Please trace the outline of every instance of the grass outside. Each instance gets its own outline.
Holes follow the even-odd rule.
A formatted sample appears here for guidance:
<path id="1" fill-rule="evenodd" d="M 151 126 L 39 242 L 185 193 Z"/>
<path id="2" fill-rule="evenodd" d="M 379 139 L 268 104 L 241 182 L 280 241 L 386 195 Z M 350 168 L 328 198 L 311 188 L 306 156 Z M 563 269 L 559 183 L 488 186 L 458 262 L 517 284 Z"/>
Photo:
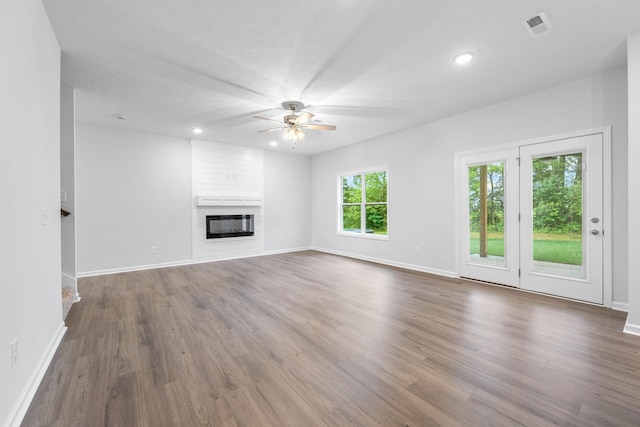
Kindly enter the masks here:
<path id="1" fill-rule="evenodd" d="M 565 233 L 561 234 L 549 233 L 534 233 L 533 252 L 534 250 L 534 260 L 573 265 L 582 265 L 582 238 L 580 233 Z M 487 251 L 489 256 L 504 256 L 504 238 L 502 233 L 494 232 L 489 232 L 487 238 Z M 470 254 L 479 253 L 479 233 L 470 233 Z"/>

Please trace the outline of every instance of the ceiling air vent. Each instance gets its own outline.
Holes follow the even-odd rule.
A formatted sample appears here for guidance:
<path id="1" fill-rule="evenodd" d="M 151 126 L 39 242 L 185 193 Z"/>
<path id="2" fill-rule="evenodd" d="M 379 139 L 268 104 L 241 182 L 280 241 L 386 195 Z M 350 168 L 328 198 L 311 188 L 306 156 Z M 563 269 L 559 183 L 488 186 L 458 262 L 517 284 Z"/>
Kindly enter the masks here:
<path id="1" fill-rule="evenodd" d="M 536 14 L 522 21 L 523 24 L 531 36 L 535 38 L 539 36 L 552 30 L 553 28 L 549 20 L 543 11 Z"/>

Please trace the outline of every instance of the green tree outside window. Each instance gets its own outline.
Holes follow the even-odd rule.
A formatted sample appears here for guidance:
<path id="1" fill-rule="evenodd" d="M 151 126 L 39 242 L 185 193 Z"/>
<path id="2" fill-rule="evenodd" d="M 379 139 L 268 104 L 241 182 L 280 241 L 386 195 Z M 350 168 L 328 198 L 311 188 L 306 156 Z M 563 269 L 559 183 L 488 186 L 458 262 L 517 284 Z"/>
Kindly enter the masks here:
<path id="1" fill-rule="evenodd" d="M 388 208 L 387 201 L 388 190 L 387 185 L 387 170 L 382 170 L 341 176 L 342 205 L 341 210 L 341 231 L 349 233 L 362 234 L 387 235 Z"/>

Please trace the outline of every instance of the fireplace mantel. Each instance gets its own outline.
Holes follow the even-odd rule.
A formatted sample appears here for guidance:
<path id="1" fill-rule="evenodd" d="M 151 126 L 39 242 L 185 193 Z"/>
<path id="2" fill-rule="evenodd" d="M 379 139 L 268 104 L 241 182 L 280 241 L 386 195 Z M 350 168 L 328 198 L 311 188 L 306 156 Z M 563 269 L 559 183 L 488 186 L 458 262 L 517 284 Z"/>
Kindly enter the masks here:
<path id="1" fill-rule="evenodd" d="M 248 196 L 197 196 L 196 201 L 198 207 L 230 206 L 261 206 L 262 202 L 261 198 Z"/>

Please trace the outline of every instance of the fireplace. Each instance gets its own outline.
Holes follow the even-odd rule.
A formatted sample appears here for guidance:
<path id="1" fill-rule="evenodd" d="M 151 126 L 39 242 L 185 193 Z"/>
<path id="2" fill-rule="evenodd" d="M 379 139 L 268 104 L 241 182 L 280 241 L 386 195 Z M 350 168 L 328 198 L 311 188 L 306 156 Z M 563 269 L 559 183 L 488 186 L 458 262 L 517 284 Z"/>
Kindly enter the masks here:
<path id="1" fill-rule="evenodd" d="M 254 236 L 254 215 L 206 215 L 206 239 L 227 238 L 231 237 Z"/>

